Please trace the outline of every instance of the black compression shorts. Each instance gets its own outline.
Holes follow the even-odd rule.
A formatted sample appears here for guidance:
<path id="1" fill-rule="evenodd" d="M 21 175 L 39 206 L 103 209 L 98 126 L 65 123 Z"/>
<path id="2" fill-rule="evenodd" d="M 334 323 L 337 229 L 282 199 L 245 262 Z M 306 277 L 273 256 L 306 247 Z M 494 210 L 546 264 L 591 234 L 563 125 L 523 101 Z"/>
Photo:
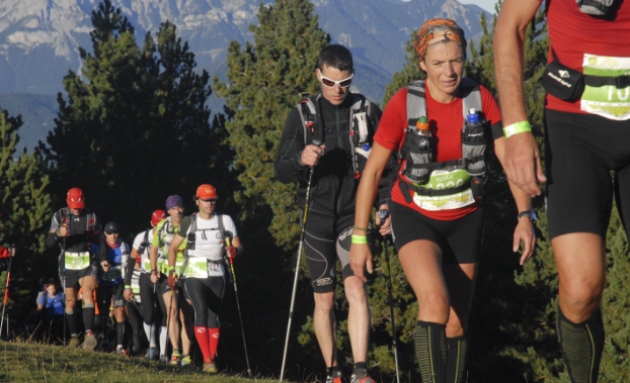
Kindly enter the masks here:
<path id="1" fill-rule="evenodd" d="M 391 213 L 392 227 L 392 235 L 397 252 L 406 244 L 416 240 L 428 240 L 438 244 L 442 252 L 443 264 L 464 264 L 477 262 L 483 233 L 483 211 L 482 207 L 467 215 L 458 219 L 445 221 L 430 218 L 415 210 L 392 201 Z"/>
<path id="2" fill-rule="evenodd" d="M 67 270 L 60 275 L 62 282 L 66 288 L 74 288 L 79 282 L 79 280 L 87 276 L 95 277 L 97 274 L 97 266 L 92 265 L 82 270 Z"/>
<path id="3" fill-rule="evenodd" d="M 314 292 L 323 293 L 334 291 L 336 283 L 336 259 L 340 260 L 344 279 L 354 274 L 349 263 L 349 253 L 354 223 L 354 214 L 337 217 L 310 212 L 307 218 L 304 246 L 304 250 Z M 368 243 L 372 248 L 373 242 L 373 231 L 370 224 L 367 232 Z"/>
<path id="4" fill-rule="evenodd" d="M 187 278 L 183 279 L 183 284 L 187 299 L 190 299 L 195 313 L 194 318 L 194 326 L 199 326 L 211 328 L 219 328 L 219 314 L 222 303 L 225 287 L 225 276 L 212 276 L 207 278 Z"/>
<path id="5" fill-rule="evenodd" d="M 111 285 L 99 284 L 97 294 L 98 300 L 104 305 L 101 312 L 109 312 L 109 308 L 111 304 L 111 299 L 113 298 L 115 308 L 125 306 L 124 293 L 124 282 L 121 282 L 115 285 Z"/>
<path id="6" fill-rule="evenodd" d="M 598 234 L 604 237 L 609 223 L 614 188 L 618 207 L 625 227 L 630 217 L 630 121 L 614 121 L 597 115 L 569 113 L 545 109 L 545 130 L 546 134 L 545 161 L 547 175 L 546 198 L 550 238 L 565 234 L 583 232 Z M 612 182 L 611 171 L 615 171 L 615 183 Z"/>

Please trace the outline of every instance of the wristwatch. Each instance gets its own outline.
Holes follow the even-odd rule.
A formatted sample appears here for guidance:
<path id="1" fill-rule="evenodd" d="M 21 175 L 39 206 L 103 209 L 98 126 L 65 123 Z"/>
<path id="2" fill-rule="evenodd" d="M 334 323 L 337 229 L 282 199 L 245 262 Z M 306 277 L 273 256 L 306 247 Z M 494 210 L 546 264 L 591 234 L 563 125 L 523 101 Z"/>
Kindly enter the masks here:
<path id="1" fill-rule="evenodd" d="M 528 217 L 534 224 L 537 220 L 537 217 L 534 211 L 532 210 L 521 211 L 517 216 L 517 220 L 520 220 L 520 218 L 525 216 Z"/>

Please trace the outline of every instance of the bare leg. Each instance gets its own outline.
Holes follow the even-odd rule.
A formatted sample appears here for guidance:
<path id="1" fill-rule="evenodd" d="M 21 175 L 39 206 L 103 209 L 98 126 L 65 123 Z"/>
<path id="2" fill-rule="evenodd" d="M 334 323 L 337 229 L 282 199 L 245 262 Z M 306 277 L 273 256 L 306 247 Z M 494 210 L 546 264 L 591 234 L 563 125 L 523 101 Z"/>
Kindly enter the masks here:
<path id="1" fill-rule="evenodd" d="M 173 349 L 179 349 L 179 336 L 180 330 L 179 325 L 179 321 L 177 317 L 177 306 L 176 297 L 170 291 L 163 294 L 163 297 L 166 308 L 167 314 L 168 312 L 167 324 L 169 327 L 169 335 L 171 343 Z M 172 299 L 171 301 L 171 295 L 173 295 Z"/>
<path id="2" fill-rule="evenodd" d="M 348 328 L 351 346 L 355 363 L 362 362 L 366 362 L 367 356 L 369 338 L 370 316 L 365 283 L 355 276 L 349 276 L 344 282 L 346 297 L 349 303 L 348 324 Z"/>
<path id="3" fill-rule="evenodd" d="M 453 338 L 463 336 L 468 326 L 468 319 L 472 302 L 477 264 L 475 263 L 452 265 L 443 265 L 443 270 L 444 276 L 448 289 L 450 301 L 449 317 L 446 328 L 446 337 Z"/>
<path id="4" fill-rule="evenodd" d="M 336 351 L 335 318 L 333 307 L 334 303 L 334 291 L 326 293 L 314 293 L 315 303 L 315 307 L 313 319 L 314 329 L 319 345 L 327 367 L 332 367 L 337 365 Z"/>
<path id="5" fill-rule="evenodd" d="M 193 317 L 194 313 L 191 304 L 188 300 L 182 299 L 180 302 L 181 337 L 182 343 L 182 354 L 186 355 L 190 355 L 191 343 L 189 334 L 194 334 L 191 329 Z"/>

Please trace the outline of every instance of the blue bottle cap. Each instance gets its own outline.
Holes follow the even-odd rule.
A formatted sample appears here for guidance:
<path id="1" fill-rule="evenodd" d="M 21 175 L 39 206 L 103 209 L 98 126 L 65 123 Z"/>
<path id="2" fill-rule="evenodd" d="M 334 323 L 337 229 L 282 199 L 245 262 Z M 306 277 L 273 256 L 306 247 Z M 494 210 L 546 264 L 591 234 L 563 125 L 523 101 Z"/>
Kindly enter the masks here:
<path id="1" fill-rule="evenodd" d="M 366 143 L 366 144 L 363 145 L 363 150 L 365 151 L 369 151 L 370 149 L 370 145 Z"/>
<path id="2" fill-rule="evenodd" d="M 467 116 L 467 122 L 470 123 L 478 123 L 479 121 L 479 117 L 474 108 L 470 108 L 469 110 L 469 114 Z"/>

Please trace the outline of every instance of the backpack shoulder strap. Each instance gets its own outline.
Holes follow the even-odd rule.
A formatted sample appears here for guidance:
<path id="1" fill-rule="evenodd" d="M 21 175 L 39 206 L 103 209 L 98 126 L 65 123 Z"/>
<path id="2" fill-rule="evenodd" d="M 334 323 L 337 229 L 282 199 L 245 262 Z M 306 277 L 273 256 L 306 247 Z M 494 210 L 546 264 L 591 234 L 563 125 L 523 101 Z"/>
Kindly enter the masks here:
<path id="1" fill-rule="evenodd" d="M 317 113 L 315 105 L 312 99 L 308 98 L 298 103 L 297 107 L 303 127 L 304 143 L 305 147 L 308 143 L 308 136 L 309 130 L 313 135 L 314 126 L 317 122 Z"/>
<path id="2" fill-rule="evenodd" d="M 418 80 L 407 84 L 407 115 L 408 127 L 415 129 L 416 124 L 420 117 L 427 115 L 426 98 L 424 83 L 424 80 Z"/>
<path id="3" fill-rule="evenodd" d="M 468 114 L 469 108 L 473 108 L 480 113 L 482 110 L 482 100 L 479 85 L 472 80 L 468 78 L 463 78 L 461 86 L 462 88 L 462 99 L 463 111 L 464 119 Z"/>
<path id="4" fill-rule="evenodd" d="M 229 237 L 229 234 L 226 232 L 223 217 L 225 216 L 221 214 L 217 214 L 218 222 L 218 228 L 222 238 L 224 240 Z"/>

